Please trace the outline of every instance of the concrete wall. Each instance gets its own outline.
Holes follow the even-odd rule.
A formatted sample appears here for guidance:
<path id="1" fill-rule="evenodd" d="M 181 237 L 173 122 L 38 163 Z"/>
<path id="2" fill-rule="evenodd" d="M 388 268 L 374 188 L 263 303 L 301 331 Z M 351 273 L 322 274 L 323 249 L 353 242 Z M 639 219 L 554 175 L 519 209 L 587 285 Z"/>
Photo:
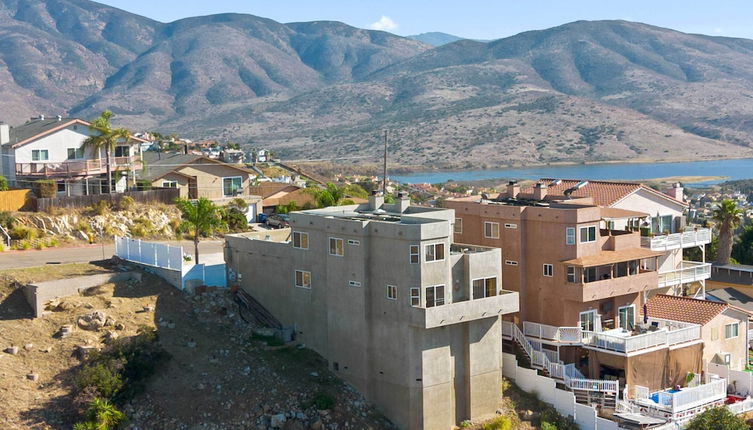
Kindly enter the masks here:
<path id="1" fill-rule="evenodd" d="M 51 300 L 77 294 L 83 291 L 103 284 L 122 281 L 132 279 L 141 279 L 141 274 L 133 272 L 123 272 L 121 273 L 112 273 L 78 277 L 30 284 L 24 287 L 24 293 L 27 300 L 34 312 L 35 317 L 39 317 L 44 309 L 44 304 Z"/>

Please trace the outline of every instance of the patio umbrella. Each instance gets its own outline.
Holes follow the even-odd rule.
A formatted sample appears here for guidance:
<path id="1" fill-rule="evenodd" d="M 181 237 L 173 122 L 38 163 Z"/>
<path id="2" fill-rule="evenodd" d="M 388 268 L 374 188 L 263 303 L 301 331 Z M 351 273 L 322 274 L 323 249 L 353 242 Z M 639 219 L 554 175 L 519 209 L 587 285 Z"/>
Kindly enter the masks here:
<path id="1" fill-rule="evenodd" d="M 645 303 L 644 302 L 643 309 L 643 320 L 644 324 L 647 324 L 648 322 L 647 308 L 647 304 Z"/>

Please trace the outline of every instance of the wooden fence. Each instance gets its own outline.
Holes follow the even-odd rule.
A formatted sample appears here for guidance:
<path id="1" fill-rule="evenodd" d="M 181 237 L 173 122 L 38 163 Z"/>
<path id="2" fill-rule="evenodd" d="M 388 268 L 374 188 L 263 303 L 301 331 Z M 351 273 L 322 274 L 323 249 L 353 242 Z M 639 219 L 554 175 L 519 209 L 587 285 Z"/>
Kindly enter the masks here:
<path id="1" fill-rule="evenodd" d="M 157 203 L 172 204 L 180 195 L 180 190 L 176 188 L 160 188 L 144 191 L 131 191 L 120 193 L 98 194 L 79 196 L 67 196 L 48 198 L 36 198 L 36 211 L 46 211 L 53 207 L 62 208 L 74 208 L 89 207 L 103 200 L 107 201 L 112 205 L 116 205 L 125 195 L 133 198 L 135 202 L 142 203 Z"/>
<path id="2" fill-rule="evenodd" d="M 14 189 L 16 190 L 0 191 L 0 211 L 18 211 L 26 209 L 32 209 L 34 206 L 32 190 L 24 189 Z"/>

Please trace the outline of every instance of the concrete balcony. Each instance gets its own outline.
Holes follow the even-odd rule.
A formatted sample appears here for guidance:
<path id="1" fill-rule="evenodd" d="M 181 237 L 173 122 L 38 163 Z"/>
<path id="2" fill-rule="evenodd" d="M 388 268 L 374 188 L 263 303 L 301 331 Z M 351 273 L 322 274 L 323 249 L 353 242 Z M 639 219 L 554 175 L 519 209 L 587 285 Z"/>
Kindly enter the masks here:
<path id="1" fill-rule="evenodd" d="M 688 231 L 681 233 L 677 233 L 666 235 L 659 235 L 652 237 L 641 237 L 641 246 L 648 248 L 654 251 L 667 251 L 692 247 L 701 246 L 710 243 L 711 239 L 711 230 L 707 228 L 699 228 L 692 231 Z"/>
<path id="2" fill-rule="evenodd" d="M 696 324 L 650 318 L 645 326 L 639 325 L 635 331 L 630 331 L 619 328 L 600 332 L 582 331 L 583 345 L 588 348 L 608 352 L 614 352 L 630 356 L 639 354 L 659 348 L 676 347 L 700 341 L 701 335 L 701 326 Z"/>
<path id="3" fill-rule="evenodd" d="M 661 288 L 679 285 L 686 283 L 694 282 L 704 280 L 710 278 L 711 274 L 711 264 L 707 263 L 687 261 L 683 261 L 677 269 L 659 273 L 658 278 L 658 287 Z"/>
<path id="4" fill-rule="evenodd" d="M 503 290 L 499 295 L 484 298 L 451 303 L 428 308 L 416 307 L 412 309 L 410 324 L 415 327 L 427 329 L 461 323 L 513 313 L 519 311 L 519 298 L 517 292 Z"/>
<path id="5" fill-rule="evenodd" d="M 563 292 L 565 298 L 582 302 L 586 302 L 625 295 L 628 294 L 650 290 L 658 288 L 657 283 L 658 274 L 654 271 L 649 271 L 641 270 L 639 273 L 627 276 L 598 280 L 590 282 L 572 283 L 566 283 Z"/>

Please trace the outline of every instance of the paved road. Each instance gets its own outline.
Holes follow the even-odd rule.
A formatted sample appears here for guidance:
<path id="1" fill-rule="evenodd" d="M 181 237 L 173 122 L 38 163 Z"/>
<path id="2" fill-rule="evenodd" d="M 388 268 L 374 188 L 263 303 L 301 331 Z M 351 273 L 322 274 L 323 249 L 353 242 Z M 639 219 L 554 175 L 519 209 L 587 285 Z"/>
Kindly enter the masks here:
<path id="1" fill-rule="evenodd" d="M 71 248 L 51 248 L 43 250 L 9 251 L 0 254 L 0 270 L 38 266 L 49 264 L 60 264 L 95 261 L 110 258 L 114 253 L 114 243 L 103 245 L 95 245 Z M 200 253 L 204 255 L 222 253 L 224 241 L 201 241 L 199 247 Z M 184 248 L 184 253 L 193 255 L 193 243 L 189 241 L 182 241 L 181 244 Z M 163 242 L 172 245 L 176 245 L 177 241 Z M 208 263 L 213 262 L 217 258 L 212 258 Z"/>

